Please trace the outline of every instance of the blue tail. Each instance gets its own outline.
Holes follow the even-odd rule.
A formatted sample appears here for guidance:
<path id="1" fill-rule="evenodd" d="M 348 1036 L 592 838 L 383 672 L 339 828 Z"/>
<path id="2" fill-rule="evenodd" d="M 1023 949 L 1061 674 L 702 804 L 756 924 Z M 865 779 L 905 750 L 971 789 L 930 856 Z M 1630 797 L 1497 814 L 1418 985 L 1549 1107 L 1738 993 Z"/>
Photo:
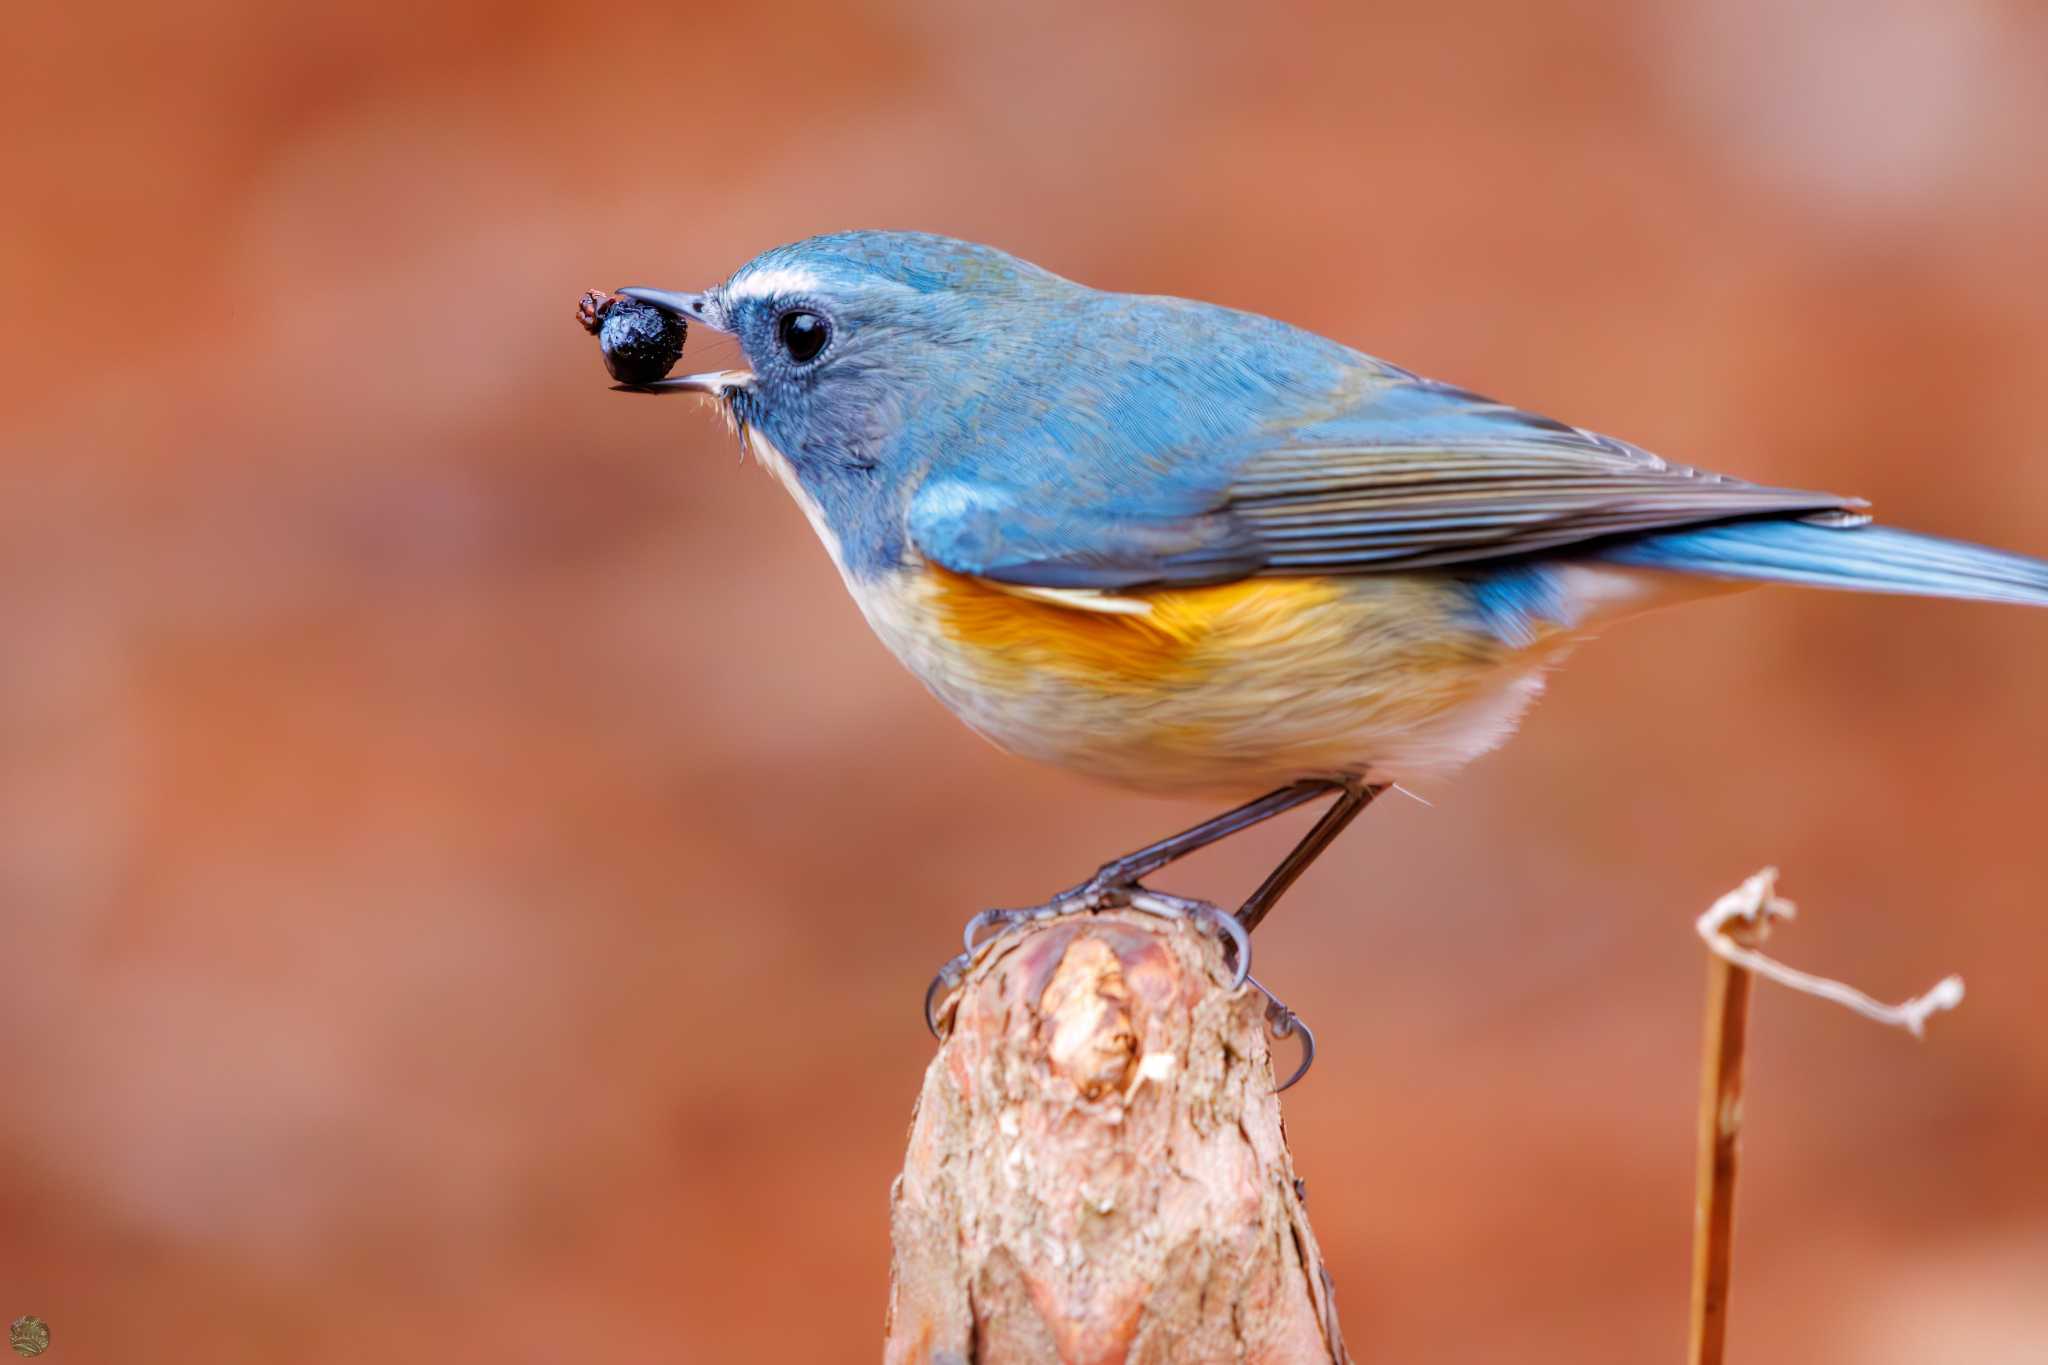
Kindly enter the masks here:
<path id="1" fill-rule="evenodd" d="M 1610 562 L 1734 579 L 1756 580 L 1880 593 L 1893 593 L 2048 606 L 2048 562 L 1979 546 L 1876 525 L 1832 526 L 1794 520 L 1763 520 L 1728 523 L 1648 535 L 1599 553 Z"/>

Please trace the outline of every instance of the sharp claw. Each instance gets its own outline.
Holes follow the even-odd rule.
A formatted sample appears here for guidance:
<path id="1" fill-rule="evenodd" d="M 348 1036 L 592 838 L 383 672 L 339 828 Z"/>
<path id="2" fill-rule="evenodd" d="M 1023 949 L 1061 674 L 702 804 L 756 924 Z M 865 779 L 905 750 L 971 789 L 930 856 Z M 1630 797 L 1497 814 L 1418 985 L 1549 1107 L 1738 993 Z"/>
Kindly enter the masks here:
<path id="1" fill-rule="evenodd" d="M 940 968 L 928 985 L 924 998 L 924 1016 L 928 1029 L 936 1040 L 943 1041 L 944 1036 L 940 1028 L 937 1006 L 943 990 L 949 990 L 958 984 L 964 971 L 970 960 L 972 954 L 964 954 L 948 961 Z"/>
<path id="2" fill-rule="evenodd" d="M 1283 1037 L 1289 1034 L 1298 1035 L 1302 1048 L 1302 1059 L 1296 1069 L 1286 1080 L 1275 1087 L 1275 1094 L 1286 1091 L 1304 1078 L 1313 1065 L 1316 1054 L 1316 1045 L 1313 1032 L 1305 1022 L 1290 1014 L 1286 1033 L 1276 1033 L 1276 1037 Z"/>
<path id="3" fill-rule="evenodd" d="M 1314 1034 L 1306 1022 L 1255 979 L 1248 979 L 1250 984 L 1267 998 L 1266 1021 L 1269 1034 L 1276 1042 L 1292 1036 L 1298 1037 L 1302 1050 L 1302 1059 L 1294 1071 L 1274 1089 L 1275 1094 L 1284 1092 L 1299 1082 L 1309 1071 L 1315 1061 L 1316 1047 Z"/>

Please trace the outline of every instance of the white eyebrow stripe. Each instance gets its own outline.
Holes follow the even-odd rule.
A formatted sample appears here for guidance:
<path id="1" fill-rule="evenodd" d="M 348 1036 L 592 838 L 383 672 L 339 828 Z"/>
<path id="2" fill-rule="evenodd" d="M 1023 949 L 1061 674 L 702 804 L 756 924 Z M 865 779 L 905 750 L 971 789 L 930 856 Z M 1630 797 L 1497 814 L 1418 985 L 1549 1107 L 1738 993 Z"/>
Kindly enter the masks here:
<path id="1" fill-rule="evenodd" d="M 765 268 L 742 273 L 725 292 L 726 299 L 750 300 L 786 295 L 798 295 L 817 291 L 822 288 L 822 282 L 816 274 L 802 268 L 782 266 Z"/>

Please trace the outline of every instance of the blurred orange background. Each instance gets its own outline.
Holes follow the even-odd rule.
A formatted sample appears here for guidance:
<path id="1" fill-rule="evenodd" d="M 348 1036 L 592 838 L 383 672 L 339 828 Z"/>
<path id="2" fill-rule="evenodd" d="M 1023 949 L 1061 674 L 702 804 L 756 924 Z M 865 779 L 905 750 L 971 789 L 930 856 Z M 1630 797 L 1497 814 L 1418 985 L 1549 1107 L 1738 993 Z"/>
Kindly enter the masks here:
<path id="1" fill-rule="evenodd" d="M 844 226 L 918 227 L 989 241 L 1093 285 L 1194 295 L 1277 315 L 1438 376 L 1745 477 L 1867 494 L 1894 521 L 2046 555 L 2048 10 L 2024 0 L 1208 6 L 425 5 L 396 10 L 114 3 L 17 11 L 4 76 L 0 496 L 0 887 L 9 983 L 0 996 L 0 1316 L 42 1315 L 56 1362 L 861 1361 L 877 1355 L 887 1262 L 886 1196 L 929 1045 L 918 996 L 974 908 L 1035 898 L 1207 809 L 1122 796 L 1000 756 L 947 717 L 869 636 L 799 514 L 696 405 L 615 395 L 570 309 L 584 287 L 711 284 L 765 246 Z M 1771 989 L 1758 997 L 1732 1326 L 1736 1359 L 1797 1362 L 2020 1361 L 2048 1350 L 2048 840 L 2043 831 L 2048 612 L 1771 590 L 1645 619 L 1582 651 L 1513 746 L 1437 792 L 1376 807 L 1261 933 L 1259 969 L 1320 1031 L 1324 1059 L 1289 1101 L 1290 1130 L 1359 1359 L 1623 1361 L 1675 1359 L 1683 1342 L 1701 958 L 1691 918 L 1756 865 L 1775 860 L 1808 912 L 1781 951 L 1895 998 L 1960 970 L 1972 994 L 1923 1044 Z M 1228 899 L 1277 857 L 1292 827 L 1209 854 L 1165 884 Z M 730 343 L 695 337 L 686 368 L 732 363 Z"/>

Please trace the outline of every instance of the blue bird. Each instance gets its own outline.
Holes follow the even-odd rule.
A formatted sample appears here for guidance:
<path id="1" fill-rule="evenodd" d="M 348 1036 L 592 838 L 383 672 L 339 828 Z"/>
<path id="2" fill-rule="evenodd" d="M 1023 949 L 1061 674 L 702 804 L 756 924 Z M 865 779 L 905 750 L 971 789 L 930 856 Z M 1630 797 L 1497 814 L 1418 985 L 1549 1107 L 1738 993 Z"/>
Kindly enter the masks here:
<path id="1" fill-rule="evenodd" d="M 1603 624 L 1655 607 L 1766 582 L 2048 606 L 2048 562 L 1872 524 L 1860 499 L 1770 487 L 1667 462 L 1635 446 L 1432 380 L 1272 319 L 1190 300 L 1095 291 L 986 246 L 920 233 L 846 232 L 775 248 L 701 294 L 630 288 L 620 292 L 736 338 L 751 368 L 663 380 L 657 390 L 708 395 L 806 513 L 868 622 L 897 657 L 965 723 L 1007 750 L 1139 790 L 1264 796 L 1111 864 L 1028 915 L 1131 902 L 1142 877 L 1187 852 L 1328 793 L 1335 803 L 1225 926 L 1243 974 L 1250 930 L 1310 862 L 1387 786 L 1446 774 L 1505 741 L 1569 647 Z"/>

